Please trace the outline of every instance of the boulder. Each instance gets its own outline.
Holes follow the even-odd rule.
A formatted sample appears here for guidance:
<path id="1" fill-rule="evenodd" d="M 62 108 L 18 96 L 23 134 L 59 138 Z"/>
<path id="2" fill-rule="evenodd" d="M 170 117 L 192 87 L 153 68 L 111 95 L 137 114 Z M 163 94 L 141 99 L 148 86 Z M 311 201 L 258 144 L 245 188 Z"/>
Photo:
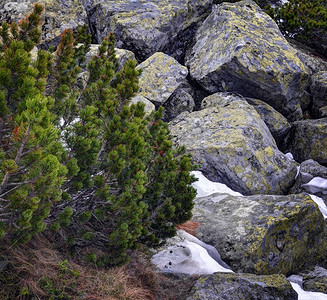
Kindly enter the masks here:
<path id="1" fill-rule="evenodd" d="M 327 71 L 327 61 L 321 57 L 317 55 L 317 52 L 306 45 L 298 41 L 291 38 L 286 37 L 287 40 L 291 46 L 297 50 L 297 55 L 301 61 L 302 61 L 306 68 L 310 76 L 318 72 L 323 71 Z"/>
<path id="2" fill-rule="evenodd" d="M 316 266 L 313 270 L 306 272 L 300 273 L 303 277 L 302 281 L 303 289 L 307 291 L 309 291 L 327 293 L 327 271 L 326 269 L 322 267 Z"/>
<path id="3" fill-rule="evenodd" d="M 199 165 L 199 169 L 211 180 L 223 183 L 234 190 L 246 195 L 253 194 L 283 194 L 292 186 L 297 171 L 294 162 L 288 159 L 283 153 L 278 150 L 275 142 L 269 130 L 255 109 L 242 98 L 236 96 L 217 93 L 204 99 L 202 105 L 204 109 L 190 113 L 184 112 L 171 122 L 169 126 L 175 144 L 185 145 L 187 150 L 191 153 L 195 162 Z"/>
<path id="4" fill-rule="evenodd" d="M 202 241 L 215 247 L 220 254 L 222 259 L 236 272 L 245 272 L 263 275 L 278 273 L 288 276 L 325 261 L 327 257 L 327 232 L 323 216 L 316 204 L 309 195 L 300 194 L 283 196 L 271 195 L 260 195 L 241 197 L 217 194 L 196 199 L 193 211 L 193 220 L 201 224 L 197 229 L 198 237 Z"/>
<path id="5" fill-rule="evenodd" d="M 183 57 L 184 49 L 185 45 L 195 32 L 200 22 L 209 14 L 212 4 L 212 0 L 202 0 L 198 1 L 186 0 L 156 0 L 151 2 L 143 0 L 120 0 L 116 1 L 92 0 L 86 0 L 86 7 L 91 25 L 95 35 L 99 42 L 112 31 L 117 39 L 117 47 L 132 50 L 136 55 L 139 61 L 142 61 L 156 52 L 162 51 L 179 59 Z"/>
<path id="6" fill-rule="evenodd" d="M 235 3 L 223 3 L 214 7 L 212 12 L 200 27 L 196 33 L 193 45 L 187 52 L 185 62 L 189 68 L 191 77 L 195 79 L 203 88 L 212 93 L 220 91 L 237 92 L 244 96 L 265 101 L 290 119 L 297 119 L 301 117 L 301 97 L 308 83 L 308 74 L 304 65 L 297 56 L 297 51 L 291 47 L 281 33 L 273 20 L 266 14 L 251 0 L 246 0 Z"/>
<path id="7" fill-rule="evenodd" d="M 42 39 L 41 43 L 47 48 L 51 43 L 57 45 L 59 42 L 61 33 L 67 28 L 75 29 L 79 25 L 83 25 L 88 23 L 86 11 L 85 11 L 81 1 L 67 0 L 41 0 L 37 3 L 44 5 L 45 9 L 42 19 Z M 31 12 L 36 1 L 32 0 L 14 1 L 10 1 L 0 0 L 0 24 L 2 21 L 11 22 L 17 22 L 18 21 L 27 14 Z"/>
<path id="8" fill-rule="evenodd" d="M 144 97 L 140 95 L 137 95 L 133 97 L 130 102 L 132 104 L 136 104 L 138 102 L 142 102 L 144 104 L 144 108 L 145 112 L 147 115 L 151 113 L 153 111 L 155 111 L 155 105 L 148 100 Z"/>
<path id="9" fill-rule="evenodd" d="M 117 48 L 115 48 L 117 62 L 118 62 L 120 68 L 129 60 L 135 60 L 136 62 L 135 56 L 133 52 L 128 50 Z M 86 53 L 85 60 L 85 61 L 86 66 L 90 61 L 92 57 L 97 55 L 98 53 L 98 49 L 99 45 L 97 44 L 91 44 L 90 46 L 90 50 Z"/>
<path id="10" fill-rule="evenodd" d="M 187 297 L 186 300 L 194 300 L 199 299 L 214 300 L 218 299 L 231 300 L 242 300 L 246 299 L 257 300 L 298 300 L 298 294 L 293 289 L 291 285 L 284 275 L 275 274 L 273 275 L 263 275 L 259 276 L 252 274 L 246 274 L 217 273 L 207 276 L 200 276 L 195 283 L 192 289 L 192 295 Z"/>
<path id="11" fill-rule="evenodd" d="M 264 102 L 258 99 L 246 98 L 246 101 L 254 107 L 261 117 L 267 126 L 275 140 L 279 148 L 283 151 L 286 138 L 290 132 L 291 128 L 290 124 L 284 116 L 277 111 L 271 106 Z"/>
<path id="12" fill-rule="evenodd" d="M 191 112 L 194 110 L 195 104 L 194 100 L 191 94 L 186 91 L 183 89 L 177 89 L 170 97 L 167 101 L 164 106 L 165 110 L 164 109 L 165 117 L 165 121 L 168 122 L 175 118 L 176 117 L 181 113 L 185 111 Z"/>
<path id="13" fill-rule="evenodd" d="M 172 94 L 179 86 L 183 82 L 185 78 L 188 74 L 187 68 L 181 65 L 173 58 L 161 52 L 157 52 L 150 57 L 142 63 L 137 66 L 137 70 L 141 69 L 142 73 L 139 79 L 139 84 L 140 88 L 137 94 L 144 97 L 156 105 L 163 105 Z"/>
<path id="14" fill-rule="evenodd" d="M 327 196 L 325 195 L 321 192 L 321 188 L 314 191 L 313 187 L 307 184 L 315 178 L 323 178 L 327 179 L 327 169 L 326 167 L 321 165 L 315 161 L 311 159 L 302 162 L 299 166 L 299 172 L 295 182 L 294 186 L 291 188 L 290 193 L 297 193 L 308 192 L 312 194 L 314 194 L 322 198 L 327 199 Z"/>
<path id="15" fill-rule="evenodd" d="M 319 116 L 321 116 L 321 112 L 319 115 L 319 110 L 327 105 L 327 71 L 323 72 L 319 72 L 315 74 L 311 77 L 311 84 L 310 88 L 313 98 L 313 109 L 315 113 Z"/>
<path id="16" fill-rule="evenodd" d="M 316 161 L 321 164 L 327 164 L 327 118 L 321 118 L 323 119 L 309 120 L 305 120 L 297 121 L 292 123 L 291 141 L 289 146 L 288 151 L 292 153 L 296 161 L 301 162 L 308 159 L 312 159 Z"/>

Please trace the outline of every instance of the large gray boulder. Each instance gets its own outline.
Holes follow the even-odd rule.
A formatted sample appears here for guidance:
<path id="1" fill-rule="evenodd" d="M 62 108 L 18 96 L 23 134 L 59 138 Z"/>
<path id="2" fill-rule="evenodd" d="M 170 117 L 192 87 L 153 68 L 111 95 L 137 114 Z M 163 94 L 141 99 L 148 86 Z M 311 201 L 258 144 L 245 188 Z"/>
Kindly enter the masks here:
<path id="1" fill-rule="evenodd" d="M 324 72 L 319 72 L 315 74 L 311 77 L 311 84 L 310 88 L 313 98 L 313 109 L 315 113 L 319 116 L 321 116 L 321 113 L 319 113 L 319 109 L 323 108 L 323 107 L 327 106 L 327 71 L 322 71 Z"/>
<path id="2" fill-rule="evenodd" d="M 192 95 L 183 89 L 177 89 L 170 97 L 167 101 L 164 106 L 165 110 L 164 109 L 165 117 L 165 121 L 169 121 L 173 119 L 181 113 L 185 111 L 191 112 L 193 111 L 195 107 L 195 103 L 193 98 Z"/>
<path id="3" fill-rule="evenodd" d="M 35 2 L 42 4 L 45 8 L 42 18 L 42 42 L 46 47 L 50 44 L 58 44 L 62 32 L 67 28 L 75 29 L 79 25 L 87 24 L 87 15 L 81 1 L 67 0 L 41 0 L 37 1 L 31 0 L 24 0 L 10 1 L 0 0 L 0 22 L 5 21 L 9 23 L 18 21 L 27 14 L 31 13 Z"/>
<path id="4" fill-rule="evenodd" d="M 294 163 L 278 150 L 275 142 L 268 128 L 255 109 L 242 98 L 231 94 L 217 93 L 204 99 L 202 106 L 207 108 L 190 113 L 184 112 L 170 122 L 170 130 L 176 144 L 185 145 L 187 150 L 192 154 L 195 162 L 199 164 L 199 168 L 211 181 L 218 181 L 243 194 L 284 194 L 292 185 L 297 171 Z"/>
<path id="5" fill-rule="evenodd" d="M 286 139 L 291 129 L 291 125 L 284 116 L 277 111 L 271 106 L 264 102 L 258 99 L 246 98 L 246 101 L 254 107 L 264 121 L 270 131 L 276 142 L 278 146 L 282 151 L 286 142 Z"/>
<path id="6" fill-rule="evenodd" d="M 212 5 L 212 0 L 202 0 L 198 1 L 188 0 L 157 0 L 153 1 L 137 0 L 119 0 L 115 1 L 101 0 L 86 0 L 86 7 L 92 27 L 95 31 L 94 34 L 97 38 L 99 42 L 112 31 L 117 39 L 117 47 L 125 48 L 133 51 L 139 60 L 144 60 L 156 52 L 162 51 L 168 54 L 172 55 L 178 59 L 182 57 L 185 45 L 195 32 L 198 25 L 209 13 Z"/>
<path id="7" fill-rule="evenodd" d="M 327 195 L 325 195 L 320 191 L 323 189 L 315 189 L 315 188 L 308 185 L 308 184 L 314 177 L 323 178 L 327 179 L 327 167 L 321 165 L 317 162 L 311 159 L 302 162 L 299 167 L 299 173 L 297 177 L 296 176 L 296 181 L 293 187 L 291 188 L 290 193 L 300 193 L 307 192 L 311 194 L 314 194 L 324 199 L 327 199 Z"/>
<path id="8" fill-rule="evenodd" d="M 212 12 L 197 31 L 193 47 L 187 53 L 185 61 L 190 70 L 190 74 L 203 88 L 212 93 L 219 91 L 237 92 L 244 96 L 255 98 L 265 101 L 290 119 L 296 119 L 302 116 L 300 105 L 302 95 L 308 83 L 308 74 L 304 65 L 297 56 L 297 51 L 291 47 L 282 35 L 274 21 L 266 14 L 251 0 L 245 0 L 235 3 L 224 3 L 214 7 Z"/>
<path id="9" fill-rule="evenodd" d="M 303 277 L 303 282 L 302 280 L 303 288 L 303 289 L 309 291 L 327 293 L 327 271 L 324 267 L 314 266 L 316 267 L 312 270 L 306 272 L 300 273 Z M 326 297 L 327 299 L 327 294 Z"/>
<path id="10" fill-rule="evenodd" d="M 146 60 L 137 66 L 137 70 L 141 69 L 142 73 L 139 79 L 139 84 L 140 88 L 137 94 L 144 97 L 156 105 L 163 105 L 184 80 L 188 74 L 187 68 L 178 63 L 175 59 L 161 52 L 157 52 L 150 57 Z"/>
<path id="11" fill-rule="evenodd" d="M 200 276 L 195 283 L 192 289 L 192 295 L 186 298 L 186 300 L 194 300 L 198 299 L 215 300 L 219 299 L 230 300 L 243 300 L 247 299 L 256 300 L 298 300 L 298 294 L 293 289 L 290 283 L 285 276 L 276 274 L 272 275 L 263 275 L 259 276 L 252 274 L 246 274 L 217 273 L 207 276 Z"/>
<path id="12" fill-rule="evenodd" d="M 323 119 L 309 120 L 303 120 L 292 123 L 292 139 L 289 148 L 289 150 L 293 155 L 296 161 L 301 162 L 308 159 L 312 159 L 316 161 L 321 164 L 327 164 L 327 118 L 321 118 Z"/>
<path id="13" fill-rule="evenodd" d="M 257 274 L 272 274 L 277 273 L 287 275 L 296 274 L 300 271 L 325 261 L 327 257 L 327 234 L 323 216 L 319 209 L 310 196 L 301 194 L 284 196 L 268 195 L 260 195 L 241 197 L 219 194 L 213 194 L 206 197 L 196 199 L 193 211 L 193 220 L 201 224 L 197 229 L 198 237 L 202 241 L 215 247 L 220 254 L 222 259 L 236 272 L 245 272 Z"/>

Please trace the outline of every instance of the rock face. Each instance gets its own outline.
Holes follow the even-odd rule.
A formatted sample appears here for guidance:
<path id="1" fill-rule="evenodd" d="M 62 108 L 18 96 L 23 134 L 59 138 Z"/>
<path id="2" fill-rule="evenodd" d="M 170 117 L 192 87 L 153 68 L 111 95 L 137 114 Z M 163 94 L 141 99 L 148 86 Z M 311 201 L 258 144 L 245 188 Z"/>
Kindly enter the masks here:
<path id="1" fill-rule="evenodd" d="M 140 88 L 138 94 L 144 97 L 153 103 L 159 105 L 163 105 L 172 94 L 184 80 L 188 73 L 187 68 L 181 65 L 173 58 L 161 52 L 157 52 L 142 63 L 137 66 L 137 69 L 142 69 L 142 73 L 139 79 L 139 84 Z"/>
<path id="2" fill-rule="evenodd" d="M 315 161 L 311 159 L 302 162 L 299 167 L 299 173 L 296 179 L 296 181 L 293 187 L 291 188 L 290 193 L 296 193 L 309 192 L 310 194 L 314 194 L 322 198 L 323 198 L 327 199 L 327 197 L 320 192 L 314 192 L 314 190 L 310 189 L 305 185 L 310 182 L 314 177 L 327 178 L 327 168 L 321 165 Z"/>
<path id="3" fill-rule="evenodd" d="M 266 103 L 260 100 L 250 98 L 246 98 L 246 101 L 254 107 L 264 121 L 270 131 L 276 142 L 280 150 L 284 148 L 285 140 L 291 130 L 291 126 L 287 119 L 272 107 Z"/>
<path id="4" fill-rule="evenodd" d="M 168 54 L 171 54 L 178 59 L 182 57 L 185 45 L 195 32 L 199 22 L 203 20 L 208 14 L 212 5 L 212 0 L 202 0 L 198 1 L 186 0 L 157 0 L 153 1 L 137 0 L 120 0 L 116 1 L 92 0 L 86 0 L 86 6 L 92 27 L 99 42 L 112 31 L 117 39 L 117 47 L 126 48 L 133 51 L 139 60 L 144 60 L 156 52 L 162 51 Z"/>
<path id="5" fill-rule="evenodd" d="M 218 194 L 213 194 L 206 197 L 196 199 L 193 214 L 193 220 L 201 223 L 197 230 L 199 239 L 208 244 L 215 246 L 224 261 L 236 272 L 245 272 L 264 275 L 278 273 L 288 275 L 294 274 L 326 259 L 327 251 L 326 229 L 323 217 L 317 206 L 308 195 L 290 195 L 286 196 L 260 195 L 245 197 L 240 197 Z"/>
<path id="6" fill-rule="evenodd" d="M 87 24 L 87 16 L 81 1 L 71 0 L 39 0 L 37 3 L 41 4 L 46 8 L 43 17 L 42 34 L 42 42 L 46 47 L 50 44 L 58 44 L 61 33 L 67 28 L 75 29 L 79 25 Z M 31 12 L 34 4 L 36 1 L 32 0 L 26 0 L 8 1 L 0 0 L 0 21 L 12 22 L 13 21 L 18 21 L 27 14 Z"/>
<path id="7" fill-rule="evenodd" d="M 243 194 L 281 194 L 287 191 L 293 183 L 296 173 L 296 165 L 278 150 L 275 142 L 267 127 L 255 109 L 242 98 L 228 94 L 218 93 L 203 99 L 203 110 L 190 113 L 184 112 L 170 123 L 171 134 L 177 144 L 185 145 L 187 149 L 193 156 L 194 161 L 199 164 L 202 171 L 210 180 L 218 181 Z"/>
<path id="8" fill-rule="evenodd" d="M 303 120 L 292 123 L 292 141 L 289 150 L 294 156 L 295 160 L 301 162 L 308 159 L 312 159 L 316 161 L 321 164 L 327 164 L 327 118 L 321 118 L 323 119 L 311 120 Z"/>
<path id="9" fill-rule="evenodd" d="M 193 295 L 186 298 L 188 300 L 202 299 L 213 300 L 219 299 L 230 300 L 242 300 L 246 299 L 259 300 L 298 300 L 298 295 L 292 288 L 291 284 L 287 281 L 285 276 L 276 274 L 265 276 L 258 276 L 251 274 L 231 274 L 217 273 L 212 275 L 199 277 L 192 289 Z"/>
<path id="10" fill-rule="evenodd" d="M 115 48 L 117 62 L 118 62 L 120 68 L 129 60 L 136 60 L 135 57 L 134 53 L 131 51 L 123 49 Z M 85 65 L 87 65 L 90 61 L 92 57 L 98 54 L 98 49 L 99 45 L 97 44 L 92 44 L 91 43 L 89 52 L 86 53 L 85 61 Z"/>
<path id="11" fill-rule="evenodd" d="M 312 271 L 300 274 L 303 276 L 303 286 L 304 290 L 318 292 L 327 293 L 327 270 L 321 267 L 316 266 Z"/>
<path id="12" fill-rule="evenodd" d="M 308 81 L 308 74 L 304 65 L 297 56 L 297 52 L 287 42 L 272 19 L 266 14 L 251 0 L 246 0 L 235 3 L 224 3 L 214 7 L 212 12 L 197 31 L 194 44 L 186 56 L 186 64 L 190 70 L 190 75 L 208 91 L 212 93 L 219 91 L 237 92 L 244 96 L 255 98 L 265 101 L 284 115 L 292 119 L 301 116 L 300 99 Z"/>
<path id="13" fill-rule="evenodd" d="M 165 121 L 169 121 L 173 119 L 181 113 L 185 111 L 192 112 L 195 106 L 195 103 L 193 98 L 191 94 L 182 89 L 177 89 L 171 96 L 165 104 L 164 109 L 165 107 Z"/>
<path id="14" fill-rule="evenodd" d="M 317 115 L 319 116 L 319 110 L 323 107 L 327 106 L 327 72 L 319 72 L 311 77 L 311 84 L 310 89 L 313 97 L 313 101 L 314 109 Z"/>

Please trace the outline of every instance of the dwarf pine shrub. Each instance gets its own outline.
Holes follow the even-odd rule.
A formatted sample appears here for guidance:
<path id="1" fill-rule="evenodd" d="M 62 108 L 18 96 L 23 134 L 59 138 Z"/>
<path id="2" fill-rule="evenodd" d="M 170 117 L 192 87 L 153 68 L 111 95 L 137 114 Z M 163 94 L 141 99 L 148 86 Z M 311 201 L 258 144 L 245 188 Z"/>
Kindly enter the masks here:
<path id="1" fill-rule="evenodd" d="M 191 159 L 182 148 L 173 148 L 167 125 L 162 120 L 162 108 L 146 116 L 142 103 L 130 104 L 129 100 L 138 92 L 138 78 L 140 74 L 134 61 L 129 61 L 123 66 L 118 65 L 114 45 L 114 38 L 111 33 L 99 46 L 97 54 L 85 66 L 85 57 L 90 45 L 90 37 L 83 26 L 75 33 L 68 29 L 62 34 L 60 44 L 52 51 L 38 50 L 36 60 L 31 60 L 31 52 L 40 40 L 40 17 L 44 7 L 35 4 L 33 12 L 17 24 L 2 24 L 0 31 L 0 210 L 0 236 L 4 242 L 14 244 L 28 241 L 38 232 L 48 229 L 59 239 L 64 239 L 71 248 L 82 247 L 105 248 L 107 255 L 101 261 L 110 265 L 120 264 L 128 260 L 127 250 L 134 248 L 139 242 L 155 245 L 175 233 L 175 226 L 190 219 L 195 191 L 190 185 L 195 179 L 190 175 Z M 82 86 L 75 81 L 80 75 L 84 75 L 85 81 Z"/>

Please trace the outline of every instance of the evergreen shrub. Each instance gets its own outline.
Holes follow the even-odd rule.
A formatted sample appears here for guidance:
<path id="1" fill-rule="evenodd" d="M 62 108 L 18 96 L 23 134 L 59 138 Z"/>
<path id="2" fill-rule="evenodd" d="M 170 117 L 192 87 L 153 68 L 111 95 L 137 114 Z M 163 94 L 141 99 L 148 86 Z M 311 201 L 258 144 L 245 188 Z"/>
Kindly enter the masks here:
<path id="1" fill-rule="evenodd" d="M 40 41 L 40 18 L 43 8 L 40 4 L 35 4 L 33 12 L 17 24 L 2 24 L 0 30 L 0 236 L 5 243 L 15 244 L 25 242 L 41 231 L 48 229 L 59 240 L 64 240 L 69 247 L 89 247 L 106 249 L 106 257 L 99 258 L 91 254 L 99 263 L 111 265 L 121 264 L 128 260 L 128 250 L 136 247 L 139 242 L 157 246 L 162 240 L 175 234 L 175 226 L 190 219 L 196 190 L 190 184 L 196 180 L 190 173 L 192 160 L 183 147 L 173 148 L 167 125 L 162 120 L 162 108 L 146 116 L 143 103 L 131 104 L 129 100 L 138 92 L 138 75 L 135 61 L 129 61 L 123 66 L 118 66 L 114 45 L 114 38 L 111 33 L 99 46 L 98 52 L 86 66 L 84 57 L 90 46 L 90 39 L 85 25 L 74 33 L 68 29 L 62 34 L 60 45 L 49 51 L 37 50 L 37 58 L 32 60 L 31 52 Z M 86 79 L 82 86 L 75 81 L 82 75 Z"/>

